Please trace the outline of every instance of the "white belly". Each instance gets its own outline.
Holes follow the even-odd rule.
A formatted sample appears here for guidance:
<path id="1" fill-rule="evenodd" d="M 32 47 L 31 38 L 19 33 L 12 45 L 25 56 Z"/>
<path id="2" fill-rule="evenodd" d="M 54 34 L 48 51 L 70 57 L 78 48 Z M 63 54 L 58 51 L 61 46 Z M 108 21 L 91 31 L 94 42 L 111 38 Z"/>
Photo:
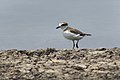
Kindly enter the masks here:
<path id="1" fill-rule="evenodd" d="M 67 39 L 72 40 L 79 40 L 83 38 L 85 36 L 80 36 L 80 34 L 75 34 L 68 31 L 64 31 L 66 32 L 63 32 L 63 36 Z"/>

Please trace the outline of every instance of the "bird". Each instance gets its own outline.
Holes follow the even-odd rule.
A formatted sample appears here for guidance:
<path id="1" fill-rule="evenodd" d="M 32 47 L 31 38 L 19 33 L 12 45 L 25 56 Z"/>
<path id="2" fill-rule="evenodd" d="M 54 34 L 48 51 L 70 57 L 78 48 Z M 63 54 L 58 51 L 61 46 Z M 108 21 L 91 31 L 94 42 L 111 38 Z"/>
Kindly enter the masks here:
<path id="1" fill-rule="evenodd" d="M 63 35 L 66 39 L 71 40 L 72 40 L 73 44 L 72 50 L 73 49 L 74 49 L 76 45 L 76 48 L 79 48 L 78 44 L 79 42 L 79 40 L 84 39 L 82 38 L 86 36 L 90 36 L 92 35 L 88 33 L 84 33 L 79 30 L 72 27 L 69 27 L 67 22 L 60 22 L 56 28 L 57 29 L 61 28 Z M 76 40 L 76 44 L 75 42 Z"/>

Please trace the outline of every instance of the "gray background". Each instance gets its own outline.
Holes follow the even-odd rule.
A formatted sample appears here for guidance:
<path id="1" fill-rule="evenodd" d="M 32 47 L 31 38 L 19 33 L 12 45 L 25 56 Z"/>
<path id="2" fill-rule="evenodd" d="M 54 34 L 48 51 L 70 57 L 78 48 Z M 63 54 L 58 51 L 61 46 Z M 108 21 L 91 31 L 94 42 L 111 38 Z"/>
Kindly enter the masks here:
<path id="1" fill-rule="evenodd" d="M 64 38 L 61 33 L 61 30 L 57 30 L 55 29 L 58 25 L 59 22 L 65 21 L 69 23 L 69 26 L 72 26 L 84 32 L 92 33 L 92 37 L 87 37 L 81 40 L 79 44 L 81 48 L 87 48 L 112 47 L 120 47 L 120 0 L 0 0 L 0 49 L 9 49 L 13 48 L 22 49 L 28 49 L 49 48 L 68 48 L 68 49 L 72 48 L 72 42 L 68 40 L 64 39 Z"/>

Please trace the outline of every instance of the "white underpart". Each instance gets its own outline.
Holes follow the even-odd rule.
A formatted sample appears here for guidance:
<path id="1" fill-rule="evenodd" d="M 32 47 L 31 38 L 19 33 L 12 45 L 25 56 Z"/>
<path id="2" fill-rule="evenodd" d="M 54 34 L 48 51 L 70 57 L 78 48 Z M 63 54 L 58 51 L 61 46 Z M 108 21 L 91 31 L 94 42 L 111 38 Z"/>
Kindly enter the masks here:
<path id="1" fill-rule="evenodd" d="M 73 40 L 79 40 L 83 38 L 85 36 L 80 36 L 80 34 L 76 34 L 72 33 L 71 32 L 67 30 L 68 31 L 64 31 L 63 34 L 63 35 L 66 39 Z"/>

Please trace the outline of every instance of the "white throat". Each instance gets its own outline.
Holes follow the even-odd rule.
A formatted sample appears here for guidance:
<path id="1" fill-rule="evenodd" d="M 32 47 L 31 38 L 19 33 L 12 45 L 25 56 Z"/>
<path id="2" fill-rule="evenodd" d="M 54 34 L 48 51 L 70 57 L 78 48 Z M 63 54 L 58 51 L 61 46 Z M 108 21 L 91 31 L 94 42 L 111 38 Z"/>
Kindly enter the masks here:
<path id="1" fill-rule="evenodd" d="M 68 26 L 61 26 L 61 28 L 64 32 L 65 28 L 66 30 Z"/>

